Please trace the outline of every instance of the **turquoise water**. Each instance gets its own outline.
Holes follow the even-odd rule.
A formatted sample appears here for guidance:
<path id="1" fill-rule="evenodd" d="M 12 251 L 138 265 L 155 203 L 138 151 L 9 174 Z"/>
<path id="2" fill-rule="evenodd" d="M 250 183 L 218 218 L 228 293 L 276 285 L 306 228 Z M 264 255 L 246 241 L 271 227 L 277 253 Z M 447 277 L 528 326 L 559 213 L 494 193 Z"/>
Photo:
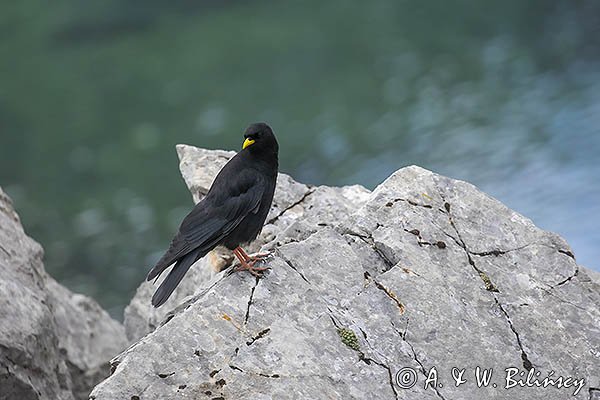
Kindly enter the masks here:
<path id="1" fill-rule="evenodd" d="M 467 180 L 533 220 L 540 227 L 560 233 L 570 242 L 580 264 L 599 270 L 600 158 L 600 3 L 592 1 L 473 1 L 442 2 L 380 1 L 351 6 L 342 1 L 271 2 L 148 1 L 142 6 L 134 0 L 93 2 L 61 1 L 48 10 L 29 0 L 0 4 L 0 184 L 13 198 L 28 233 L 45 245 L 47 270 L 70 288 L 92 295 L 117 316 L 149 268 L 165 247 L 192 203 L 178 172 L 174 144 L 186 143 L 209 148 L 240 149 L 242 129 L 251 121 L 266 120 L 276 129 L 281 146 L 281 168 L 300 181 L 316 184 L 363 184 L 371 189 L 401 166 L 416 164 L 451 177 Z"/>

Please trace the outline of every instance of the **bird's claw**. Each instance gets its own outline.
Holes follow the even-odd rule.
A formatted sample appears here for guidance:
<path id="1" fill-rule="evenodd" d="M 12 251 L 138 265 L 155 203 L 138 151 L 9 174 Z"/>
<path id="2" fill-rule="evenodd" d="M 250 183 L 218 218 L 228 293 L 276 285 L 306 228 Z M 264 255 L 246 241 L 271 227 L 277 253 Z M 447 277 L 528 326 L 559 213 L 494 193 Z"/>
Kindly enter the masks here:
<path id="1" fill-rule="evenodd" d="M 264 272 L 265 271 L 271 268 L 269 267 L 255 267 L 256 260 L 254 260 L 247 263 L 244 263 L 239 265 L 234 268 L 234 272 L 244 271 L 244 270 L 249 272 L 253 275 L 257 277 L 261 277 Z"/>
<path id="2" fill-rule="evenodd" d="M 271 269 L 268 267 L 256 267 L 255 264 L 263 262 L 273 254 L 269 253 L 259 253 L 248 255 L 240 248 L 234 249 L 234 253 L 240 262 L 241 263 L 232 270 L 235 272 L 246 270 L 256 277 L 261 277 L 263 272 L 268 269 Z"/>

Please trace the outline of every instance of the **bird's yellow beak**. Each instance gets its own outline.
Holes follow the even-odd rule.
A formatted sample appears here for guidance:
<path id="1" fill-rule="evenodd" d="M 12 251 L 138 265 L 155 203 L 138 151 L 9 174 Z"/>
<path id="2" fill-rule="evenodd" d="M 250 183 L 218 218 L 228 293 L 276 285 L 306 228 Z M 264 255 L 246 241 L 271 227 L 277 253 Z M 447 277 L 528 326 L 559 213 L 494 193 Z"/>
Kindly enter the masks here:
<path id="1" fill-rule="evenodd" d="M 251 145 L 255 143 L 255 140 L 248 138 L 246 138 L 243 144 L 242 150 L 243 149 L 244 149 Z"/>

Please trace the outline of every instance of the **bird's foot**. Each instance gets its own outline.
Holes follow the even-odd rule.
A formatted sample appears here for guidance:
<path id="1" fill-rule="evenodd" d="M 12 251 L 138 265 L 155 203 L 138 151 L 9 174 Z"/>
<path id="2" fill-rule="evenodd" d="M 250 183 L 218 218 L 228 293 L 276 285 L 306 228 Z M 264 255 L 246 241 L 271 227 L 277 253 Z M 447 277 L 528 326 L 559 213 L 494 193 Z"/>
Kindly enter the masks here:
<path id="1" fill-rule="evenodd" d="M 249 272 L 253 275 L 257 277 L 261 277 L 263 272 L 271 268 L 267 267 L 258 267 L 254 266 L 257 261 L 260 261 L 258 260 L 252 260 L 248 262 L 241 262 L 240 265 L 239 265 L 234 268 L 234 272 L 244 271 L 244 270 Z"/>
<path id="2" fill-rule="evenodd" d="M 260 277 L 265 270 L 270 269 L 267 267 L 256 267 L 255 264 L 262 261 L 270 255 L 269 253 L 263 254 L 256 254 L 249 256 L 245 252 L 241 247 L 237 247 L 237 248 L 233 250 L 234 253 L 240 262 L 240 265 L 234 268 L 234 272 L 246 270 L 255 276 Z"/>

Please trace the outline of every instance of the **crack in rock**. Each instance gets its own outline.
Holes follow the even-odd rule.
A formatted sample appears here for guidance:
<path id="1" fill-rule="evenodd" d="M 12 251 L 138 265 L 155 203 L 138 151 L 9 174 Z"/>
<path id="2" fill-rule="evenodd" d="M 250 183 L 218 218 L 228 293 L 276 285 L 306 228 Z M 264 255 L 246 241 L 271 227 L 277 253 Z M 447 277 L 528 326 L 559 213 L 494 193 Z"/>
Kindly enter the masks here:
<path id="1" fill-rule="evenodd" d="M 489 255 L 498 256 L 503 255 L 512 252 L 524 249 L 533 246 L 541 246 L 546 247 L 559 252 L 559 253 L 567 255 L 574 259 L 574 256 L 569 251 L 561 250 L 557 250 L 556 248 L 545 243 L 537 243 L 529 243 L 515 248 L 503 250 L 499 249 L 489 250 L 491 251 L 474 252 L 469 250 L 470 254 L 480 256 L 491 256 Z"/>
<path id="2" fill-rule="evenodd" d="M 482 257 L 488 256 L 492 255 L 496 257 L 506 254 L 510 252 L 520 250 L 530 246 L 532 244 L 529 244 L 513 249 L 504 250 L 496 249 L 488 251 L 478 252 L 476 252 L 470 251 L 470 254 Z"/>
<path id="3" fill-rule="evenodd" d="M 265 328 L 256 335 L 254 336 L 248 341 L 246 343 L 247 346 L 251 346 L 254 342 L 268 335 L 270 331 L 270 328 Z"/>
<path id="4" fill-rule="evenodd" d="M 247 305 L 247 307 L 244 319 L 244 325 L 247 324 L 250 314 L 250 308 L 253 301 L 254 292 L 260 281 L 260 277 L 255 277 L 255 283 L 252 288 L 251 292 Z"/>
<path id="5" fill-rule="evenodd" d="M 434 225 L 446 236 L 451 239 L 460 247 L 462 247 L 462 243 L 456 238 L 450 234 L 446 232 L 443 228 L 438 225 L 437 223 L 433 222 L 433 226 Z"/>
<path id="6" fill-rule="evenodd" d="M 421 232 L 417 229 L 407 230 L 409 229 L 404 229 L 405 232 L 415 235 L 417 238 L 417 244 L 421 247 L 423 247 L 423 245 L 430 246 L 436 246 L 441 249 L 445 249 L 447 246 L 445 242 L 440 240 L 441 241 L 436 241 L 435 243 L 429 242 L 423 239 L 421 235 Z"/>
<path id="7" fill-rule="evenodd" d="M 395 267 L 397 263 L 392 260 L 386 255 L 384 254 L 382 250 L 377 247 L 377 243 L 374 240 L 373 236 L 370 234 L 365 236 L 351 231 L 347 231 L 342 234 L 347 235 L 353 236 L 358 238 L 374 250 L 374 251 L 378 256 L 384 263 L 387 267 L 381 272 L 384 273 Z"/>
<path id="8" fill-rule="evenodd" d="M 575 256 L 574 255 L 571 251 L 559 249 L 558 252 L 564 254 L 568 256 L 574 260 L 575 260 Z"/>
<path id="9" fill-rule="evenodd" d="M 281 259 L 292 269 L 297 273 L 298 273 L 303 280 L 309 284 L 311 284 L 311 282 L 305 277 L 303 273 L 294 266 L 283 254 L 279 249 L 278 247 L 276 250 Z"/>
<path id="10" fill-rule="evenodd" d="M 310 188 L 310 189 L 306 191 L 300 199 L 284 209 L 277 215 L 266 222 L 264 225 L 272 224 L 275 222 L 289 210 L 294 207 L 302 203 L 305 199 L 316 191 L 316 189 L 312 188 Z"/>
<path id="11" fill-rule="evenodd" d="M 328 313 L 328 314 L 332 322 L 332 323 L 336 329 L 336 330 L 341 328 L 341 325 L 337 322 L 335 317 L 333 316 L 333 312 L 327 305 Z"/>
<path id="12" fill-rule="evenodd" d="M 494 298 L 496 303 L 505 316 L 505 317 L 508 322 L 511 329 L 515 335 L 517 342 L 521 352 L 521 356 L 523 367 L 527 370 L 532 370 L 533 366 L 528 357 L 524 349 L 519 335 L 516 329 L 513 324 L 511 319 L 509 315 L 496 296 L 494 294 Z"/>
<path id="13" fill-rule="evenodd" d="M 159 327 L 162 327 L 170 321 L 177 315 L 185 311 L 200 299 L 204 296 L 217 285 L 222 281 L 229 276 L 233 274 L 233 266 L 223 273 L 223 275 L 210 285 L 197 294 L 185 301 L 166 314 L 162 321 L 159 323 Z M 133 348 L 138 342 L 129 347 Z"/>
<path id="14" fill-rule="evenodd" d="M 474 252 L 468 249 L 465 242 L 459 232 L 452 216 L 450 212 L 451 206 L 446 200 L 440 189 L 438 189 L 440 196 L 444 202 L 444 209 L 437 209 L 448 217 L 450 224 L 458 236 L 458 239 L 449 234 L 433 221 L 432 222 L 447 236 L 452 239 L 461 247 L 466 250 L 469 255 L 486 256 L 492 255 L 499 256 L 507 253 L 524 249 L 531 246 L 537 245 L 547 247 L 566 255 L 575 260 L 575 257 L 572 252 L 568 250 L 558 249 L 545 243 L 530 243 L 514 248 L 505 250 L 495 249 L 488 251 L 478 252 Z"/>
<path id="15" fill-rule="evenodd" d="M 406 338 L 408 330 L 410 320 L 411 319 L 407 318 L 406 325 L 403 332 L 402 332 L 401 336 L 403 340 L 406 340 Z M 393 323 L 392 324 L 393 326 Z"/>
<path id="16" fill-rule="evenodd" d="M 579 271 L 579 269 L 577 265 L 574 272 L 571 276 L 570 276 L 563 280 L 552 286 L 551 286 L 553 289 L 559 286 L 561 286 L 569 282 L 578 275 Z"/>
<path id="17" fill-rule="evenodd" d="M 360 355 L 360 360 L 364 362 L 368 365 L 374 364 L 386 370 L 388 374 L 389 382 L 392 391 L 395 397 L 395 399 L 398 399 L 398 393 L 396 390 L 394 383 L 394 375 L 390 367 L 382 362 L 377 361 L 371 358 L 367 357 L 361 352 Z"/>
<path id="18" fill-rule="evenodd" d="M 429 209 L 433 209 L 433 206 L 429 204 L 421 204 L 409 199 L 397 198 L 396 198 L 384 204 L 387 207 L 391 207 L 397 202 L 405 202 L 413 206 L 421 207 Z"/>
<path id="19" fill-rule="evenodd" d="M 364 362 L 365 364 L 370 365 L 372 363 L 386 370 L 388 374 L 388 376 L 390 387 L 396 399 L 398 399 L 398 393 L 396 390 L 394 383 L 394 375 L 389 365 L 385 363 L 366 356 L 363 351 L 359 351 L 359 360 Z M 361 328 L 360 329 L 367 344 L 370 349 L 377 353 L 377 350 L 373 347 L 368 339 L 367 333 Z"/>
<path id="20" fill-rule="evenodd" d="M 422 373 L 426 378 L 428 377 L 424 366 L 417 356 L 416 352 L 413 346 L 408 340 L 404 339 L 404 340 L 409 346 L 413 355 L 414 360 L 419 364 Z M 445 400 L 444 396 L 441 394 L 437 387 L 433 386 L 431 386 L 431 387 L 435 392 L 440 399 Z"/>
<path id="21" fill-rule="evenodd" d="M 303 379 L 313 377 L 330 379 L 330 377 L 322 374 L 312 374 L 292 375 L 288 375 L 275 373 L 267 374 L 269 373 L 260 372 L 245 370 L 234 364 L 228 364 L 229 368 L 236 371 L 247 374 L 268 378 L 272 378 L 279 379 L 277 378 L 299 379 Z"/>
<path id="22" fill-rule="evenodd" d="M 499 292 L 498 288 L 494 285 L 489 276 L 486 272 L 481 269 L 477 267 L 471 255 L 473 254 L 468 248 L 458 229 L 450 212 L 451 206 L 446 200 L 444 195 L 440 192 L 442 191 L 438 189 L 440 196 L 444 202 L 444 207 L 450 224 L 456 233 L 459 241 L 459 246 L 463 248 L 467 256 L 468 262 L 477 273 L 484 283 L 485 285 L 485 289 L 491 292 Z"/>
<path id="23" fill-rule="evenodd" d="M 427 371 L 423 363 L 418 357 L 413 345 L 406 339 L 408 326 L 408 321 L 404 332 L 400 332 L 395 326 L 392 321 L 390 321 L 393 329 L 402 339 L 410 347 L 413 357 L 414 361 L 420 366 L 420 370 L 423 375 L 428 379 Z M 435 391 L 435 392 L 440 399 L 445 400 L 444 396 L 439 392 L 438 388 L 434 385 L 430 387 Z"/>
<path id="24" fill-rule="evenodd" d="M 499 291 L 492 282 L 484 271 L 478 268 L 471 256 L 471 254 L 455 224 L 450 212 L 451 206 L 447 201 L 439 188 L 438 189 L 440 196 L 444 202 L 444 207 L 450 223 L 457 235 L 461 243 L 461 246 L 465 251 L 467 255 L 469 263 L 479 274 L 480 278 L 484 281 L 487 290 L 491 292 L 499 292 Z M 496 295 L 492 293 L 495 301 L 498 306 L 503 313 L 507 321 L 517 340 L 517 343 L 521 352 L 521 357 L 524 369 L 531 370 L 533 366 L 524 349 L 519 335 L 511 320 L 510 316 L 499 301 Z"/>
<path id="25" fill-rule="evenodd" d="M 229 364 L 229 368 L 233 370 L 235 370 L 241 372 L 245 372 L 244 370 L 237 366 L 232 364 Z"/>
<path id="26" fill-rule="evenodd" d="M 508 253 L 524 249 L 531 246 L 538 245 L 538 244 L 539 243 L 530 243 L 515 248 L 503 250 L 497 249 L 495 249 L 488 251 L 477 252 L 469 251 L 470 254 L 482 257 L 488 256 L 492 255 L 497 257 Z M 540 245 L 544 246 L 544 244 L 539 244 Z"/>
<path id="27" fill-rule="evenodd" d="M 584 311 L 588 311 L 588 310 L 578 305 L 559 296 L 554 293 L 553 293 L 552 289 L 554 289 L 554 287 L 550 287 L 550 290 L 547 289 L 543 287 L 537 286 L 537 289 L 539 289 L 543 291 L 547 294 L 553 297 L 566 304 L 568 304 L 580 310 Z"/>
<path id="28" fill-rule="evenodd" d="M 373 281 L 376 287 L 383 292 L 391 299 L 392 299 L 398 308 L 401 315 L 405 313 L 406 309 L 405 307 L 396 294 L 390 289 L 386 287 L 374 278 L 372 278 L 368 271 L 364 271 L 364 275 L 365 279 Z"/>
<path id="29" fill-rule="evenodd" d="M 394 376 L 391 369 L 388 365 L 365 356 L 365 354 L 359 349 L 355 351 L 357 351 L 359 355 L 359 360 L 366 362 L 364 363 L 370 366 L 371 362 L 387 370 L 388 375 L 389 379 L 389 383 L 392 391 L 396 399 L 398 399 L 398 394 L 394 385 Z M 327 306 L 329 316 L 336 331 L 342 330 L 342 325 L 336 321 L 336 319 L 333 315 L 333 311 Z M 373 347 L 367 338 L 368 336 L 366 332 L 361 328 L 359 327 L 365 341 L 372 350 Z M 356 323 L 351 319 L 354 325 Z"/>

